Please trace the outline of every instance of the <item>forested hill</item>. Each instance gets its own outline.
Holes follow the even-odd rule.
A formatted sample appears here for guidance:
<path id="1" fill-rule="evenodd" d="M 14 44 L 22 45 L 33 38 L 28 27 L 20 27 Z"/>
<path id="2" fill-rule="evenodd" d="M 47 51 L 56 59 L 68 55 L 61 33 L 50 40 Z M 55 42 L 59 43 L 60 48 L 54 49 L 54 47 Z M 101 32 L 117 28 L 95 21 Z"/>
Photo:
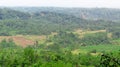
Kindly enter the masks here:
<path id="1" fill-rule="evenodd" d="M 0 17 L 1 21 L 3 19 L 26 19 L 30 17 L 31 16 L 27 13 L 22 12 L 9 9 L 5 8 L 1 8 L 0 11 Z"/>
<path id="2" fill-rule="evenodd" d="M 25 7 L 27 8 L 23 7 L 18 7 L 20 8 L 17 7 L 13 7 L 15 8 L 10 8 L 12 9 L 25 12 L 34 13 L 44 11 L 55 12 L 64 14 L 73 15 L 79 18 L 88 19 L 99 20 L 97 19 L 111 20 L 119 20 L 120 14 L 120 9 L 116 9 L 106 8 L 64 8 L 50 7 L 40 7 L 42 8 L 36 7 Z"/>
<path id="3" fill-rule="evenodd" d="M 52 32 L 56 32 L 62 30 L 62 31 L 67 30 L 71 30 L 79 27 L 79 24 L 85 21 L 85 20 L 78 18 L 77 18 L 74 16 L 65 14 L 61 14 L 56 12 L 53 12 L 45 11 L 32 13 L 19 11 L 14 10 L 7 8 L 4 8 L 0 9 L 0 18 L 1 16 L 0 23 L 0 35 L 14 35 L 18 34 L 29 35 L 31 34 L 32 35 L 49 34 Z M 86 24 L 87 23 L 83 23 L 83 24 L 80 25 L 82 26 Z"/>
<path id="4" fill-rule="evenodd" d="M 1 8 L 0 11 L 0 35 L 16 35 L 20 34 L 25 35 L 35 35 L 50 34 L 51 32 L 68 31 L 72 31 L 76 29 L 93 30 L 102 30 L 104 29 L 108 31 L 114 31 L 115 29 L 119 30 L 120 23 L 105 19 L 94 20 L 90 19 L 85 19 L 85 17 L 78 17 L 81 16 L 82 12 L 86 13 L 91 11 L 96 12 L 96 10 L 88 9 L 83 9 L 71 8 L 67 9 L 69 8 L 64 9 L 66 8 Z M 118 18 L 119 14 L 116 13 L 113 15 L 117 16 L 112 19 L 117 18 Z M 109 16 L 103 16 L 103 18 L 106 17 L 110 19 Z M 99 9 L 100 13 L 102 13 L 102 10 Z M 113 10 L 112 13 L 114 13 L 114 11 L 118 11 L 117 10 Z M 93 15 L 90 15 L 89 16 L 85 16 L 87 17 L 89 17 Z M 94 15 L 93 16 L 94 17 L 95 17 L 95 15 Z M 100 15 L 96 15 L 97 16 L 99 16 Z M 93 18 L 93 19 L 97 19 L 95 18 Z M 108 13 L 110 12 L 109 10 Z M 111 13 L 110 15 L 112 16 Z M 88 11 L 86 10 L 90 10 Z M 80 11 L 82 11 L 81 13 Z M 90 14 L 92 14 L 91 12 Z"/>

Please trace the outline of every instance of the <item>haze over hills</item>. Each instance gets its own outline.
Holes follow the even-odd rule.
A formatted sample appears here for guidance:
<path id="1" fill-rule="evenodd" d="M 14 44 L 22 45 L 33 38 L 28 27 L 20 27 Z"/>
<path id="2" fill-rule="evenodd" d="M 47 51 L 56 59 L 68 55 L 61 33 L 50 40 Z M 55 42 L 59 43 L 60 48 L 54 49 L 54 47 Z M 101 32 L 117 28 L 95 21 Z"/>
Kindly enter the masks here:
<path id="1" fill-rule="evenodd" d="M 97 30 L 100 29 L 107 29 L 109 31 L 111 30 L 110 26 L 113 27 L 117 26 L 116 25 L 116 23 L 118 27 L 119 23 L 112 21 L 115 20 L 119 21 L 120 11 L 119 9 L 101 9 L 93 8 L 95 9 L 78 8 L 45 8 L 36 8 L 32 7 L 30 8 L 1 8 L 0 11 L 0 17 L 1 21 L 0 26 L 1 24 L 1 30 L 3 30 L 4 31 L 0 31 L 0 34 L 3 35 L 26 34 L 38 34 L 36 35 L 44 34 L 48 34 L 52 32 L 64 31 L 71 30 L 71 31 L 78 28 L 85 29 Z"/>
<path id="2" fill-rule="evenodd" d="M 119 61 L 120 59 L 120 9 L 97 8 L 68 8 L 48 7 L 11 7 L 3 8 L 4 7 L 0 8 L 0 61 L 0 66 L 3 67 L 89 67 L 107 67 L 105 66 L 112 67 L 119 67 L 120 65 Z"/>
<path id="3" fill-rule="evenodd" d="M 120 67 L 120 0 L 0 0 L 0 67 Z"/>
<path id="4" fill-rule="evenodd" d="M 0 29 L 4 31 L 0 31 L 0 34 L 3 35 L 8 35 L 25 34 L 38 34 L 36 35 L 44 34 L 48 34 L 52 32 L 64 31 L 71 30 L 71 31 L 78 28 L 85 29 L 97 30 L 100 29 L 105 29 L 109 31 L 111 31 L 111 29 L 116 28 L 117 28 L 120 23 L 119 24 L 120 10 L 118 9 L 110 9 L 100 8 L 102 9 L 97 8 L 93 8 L 89 9 L 85 8 L 61 8 L 43 7 L 39 8 L 35 7 L 16 7 L 12 8 L 1 8 L 0 10 L 0 14 L 1 24 L 0 22 L 1 27 Z M 117 21 L 112 21 L 115 20 Z M 112 27 L 114 28 L 110 28 L 111 27 Z"/>
<path id="5" fill-rule="evenodd" d="M 32 13 L 45 11 L 59 13 L 70 15 L 77 16 L 75 17 L 86 19 L 91 19 L 98 20 L 96 19 L 100 20 L 98 19 L 112 20 L 119 20 L 120 14 L 120 9 L 108 8 L 64 8 L 60 7 L 62 8 L 58 7 L 59 8 L 55 7 L 40 7 L 42 8 L 36 7 L 28 7 L 24 8 L 26 7 L 22 7 L 18 8 L 16 7 L 14 8 L 10 8 L 12 9 L 20 11 Z"/>

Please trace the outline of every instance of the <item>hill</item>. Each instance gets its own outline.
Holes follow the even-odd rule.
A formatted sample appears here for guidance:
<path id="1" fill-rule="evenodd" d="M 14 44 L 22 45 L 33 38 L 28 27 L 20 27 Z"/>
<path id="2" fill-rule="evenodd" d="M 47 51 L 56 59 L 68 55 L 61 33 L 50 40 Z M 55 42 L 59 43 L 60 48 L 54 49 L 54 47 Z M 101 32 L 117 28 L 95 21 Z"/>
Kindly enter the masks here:
<path id="1" fill-rule="evenodd" d="M 0 11 L 0 67 L 119 67 L 120 65 L 120 61 L 119 63 L 120 57 L 120 22 L 119 18 L 120 12 L 119 14 L 119 9 L 110 9 L 86 8 L 50 8 L 52 7 L 46 8 L 42 8 L 30 7 L 28 8 L 24 7 L 20 8 L 16 7 L 18 8 L 1 8 Z"/>
<path id="2" fill-rule="evenodd" d="M 55 12 L 63 14 L 73 15 L 77 17 L 78 18 L 88 19 L 97 20 L 101 19 L 108 20 L 113 20 L 111 21 L 116 20 L 118 21 L 120 16 L 120 9 L 105 8 L 66 8 L 52 7 L 39 7 L 41 8 L 37 7 L 13 7 L 15 8 L 10 8 L 12 9 L 24 12 L 34 13 L 38 12 L 47 11 L 51 12 Z"/>
<path id="3" fill-rule="evenodd" d="M 31 16 L 27 13 L 22 12 L 9 9 L 5 8 L 1 8 L 0 11 L 0 20 L 7 19 L 26 19 L 30 17 Z"/>
<path id="4" fill-rule="evenodd" d="M 65 9 L 61 8 L 26 8 L 22 9 L 24 8 L 19 8 L 15 9 L 15 8 L 10 9 L 6 8 L 1 8 L 0 14 L 1 18 L 0 23 L 0 35 L 8 35 L 6 36 L 13 35 L 21 34 L 24 35 L 35 35 L 50 34 L 51 32 L 68 31 L 72 31 L 76 29 L 80 29 L 78 28 L 85 30 L 102 30 L 104 29 L 111 32 L 117 30 L 119 30 L 119 27 L 120 23 L 118 21 L 104 20 L 105 19 L 97 20 L 87 19 L 80 17 L 76 16 L 79 15 L 77 12 L 82 13 L 78 11 L 80 10 L 86 10 L 84 9 L 79 9 L 75 8 L 74 9 L 70 8 L 72 9 L 63 8 Z M 92 9 L 91 10 L 95 11 L 97 10 Z M 113 11 L 110 11 L 114 13 L 114 9 Z M 21 9 L 20 11 L 17 9 Z M 76 12 L 73 11 L 75 9 Z M 103 12 L 101 11 L 100 11 L 101 13 Z M 98 9 L 101 10 L 103 9 Z M 72 10 L 73 12 L 71 13 Z M 115 13 L 117 14 L 116 11 Z M 111 13 L 110 15 L 112 16 Z M 89 10 L 91 9 L 87 9 Z M 29 13 L 28 11 L 29 9 Z M 82 11 L 84 12 L 86 11 Z M 87 11 L 89 12 L 91 11 Z M 91 12 L 90 14 L 92 14 Z M 108 12 L 109 14 L 109 11 Z"/>

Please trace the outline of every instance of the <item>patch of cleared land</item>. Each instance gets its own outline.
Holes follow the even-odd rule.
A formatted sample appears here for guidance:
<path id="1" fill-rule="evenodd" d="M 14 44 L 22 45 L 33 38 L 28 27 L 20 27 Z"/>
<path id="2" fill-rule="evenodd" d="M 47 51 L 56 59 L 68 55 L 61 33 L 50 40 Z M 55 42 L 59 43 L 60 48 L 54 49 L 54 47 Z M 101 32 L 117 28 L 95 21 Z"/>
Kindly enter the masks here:
<path id="1" fill-rule="evenodd" d="M 0 42 L 4 39 L 8 40 L 11 39 L 18 45 L 24 47 L 28 46 L 29 45 L 34 45 L 36 42 L 37 40 L 39 44 L 41 44 L 45 42 L 47 37 L 51 37 L 55 35 L 57 35 L 57 33 L 55 32 L 50 33 L 52 34 L 45 36 L 47 35 L 23 35 L 9 36 L 0 36 Z M 48 42 L 48 44 L 49 44 L 49 43 Z"/>
<path id="2" fill-rule="evenodd" d="M 77 30 L 73 30 L 75 31 L 72 33 L 80 35 L 79 36 L 79 38 L 83 38 L 85 34 L 91 34 L 103 32 L 106 32 L 106 30 L 102 30 L 90 31 L 86 31 L 88 30 L 84 31 L 80 29 L 75 29 Z M 112 38 L 112 34 L 110 33 L 109 33 L 106 35 L 110 38 Z"/>
<path id="3" fill-rule="evenodd" d="M 40 42 L 45 39 L 46 39 L 46 36 L 39 36 L 29 35 L 25 36 L 21 35 L 16 35 L 18 36 L 0 36 L 0 41 L 2 41 L 4 39 L 9 40 L 7 39 L 12 39 L 16 44 L 21 46 L 24 47 L 28 46 L 29 45 L 34 45 L 36 41 L 40 41 Z"/>

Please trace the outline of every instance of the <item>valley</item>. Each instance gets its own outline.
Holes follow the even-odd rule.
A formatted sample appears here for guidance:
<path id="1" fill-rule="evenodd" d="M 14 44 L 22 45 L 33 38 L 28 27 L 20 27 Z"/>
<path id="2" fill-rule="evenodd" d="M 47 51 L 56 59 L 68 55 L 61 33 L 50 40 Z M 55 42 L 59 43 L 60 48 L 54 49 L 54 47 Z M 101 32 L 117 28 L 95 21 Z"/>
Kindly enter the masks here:
<path id="1" fill-rule="evenodd" d="M 35 7 L 12 7 L 6 8 L 8 7 L 4 8 L 0 8 L 0 67 L 119 67 L 120 65 L 119 61 L 120 59 L 120 19 L 119 21 L 120 13 L 120 9 L 104 8 L 74 8 L 44 7 L 39 7 L 41 8 Z"/>

